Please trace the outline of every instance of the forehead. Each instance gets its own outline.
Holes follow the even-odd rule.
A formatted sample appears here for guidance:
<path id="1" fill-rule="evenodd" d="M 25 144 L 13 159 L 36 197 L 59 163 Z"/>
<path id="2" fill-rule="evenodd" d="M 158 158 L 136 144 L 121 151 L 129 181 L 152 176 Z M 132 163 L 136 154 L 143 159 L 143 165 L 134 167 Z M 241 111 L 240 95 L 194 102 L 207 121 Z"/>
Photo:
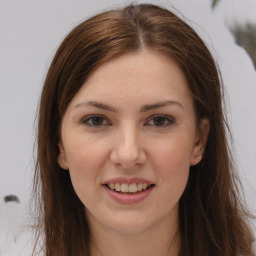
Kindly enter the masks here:
<path id="1" fill-rule="evenodd" d="M 75 96 L 71 103 L 72 104 L 76 104 L 80 101 L 88 99 L 93 100 L 98 100 L 119 101 L 127 104 L 136 98 L 139 101 L 158 101 L 160 96 L 162 100 L 167 100 L 171 97 L 192 101 L 188 84 L 183 73 L 175 62 L 171 59 L 159 53 L 146 50 L 144 50 L 139 52 L 129 53 L 112 59 L 99 66 L 90 77 Z"/>

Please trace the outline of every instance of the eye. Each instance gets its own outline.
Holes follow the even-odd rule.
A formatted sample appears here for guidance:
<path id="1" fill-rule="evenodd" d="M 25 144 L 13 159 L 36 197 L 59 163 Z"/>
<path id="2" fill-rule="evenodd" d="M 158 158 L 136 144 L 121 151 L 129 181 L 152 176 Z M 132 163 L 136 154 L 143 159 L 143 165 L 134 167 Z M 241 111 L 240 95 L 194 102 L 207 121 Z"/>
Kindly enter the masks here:
<path id="1" fill-rule="evenodd" d="M 88 116 L 81 121 L 81 123 L 86 125 L 90 127 L 101 127 L 107 125 L 109 125 L 109 123 L 103 116 L 99 115 L 92 115 Z"/>
<path id="2" fill-rule="evenodd" d="M 147 121 L 146 125 L 154 126 L 159 127 L 165 127 L 171 125 L 173 122 L 174 124 L 174 119 L 168 116 L 162 115 L 156 115 L 152 117 Z"/>

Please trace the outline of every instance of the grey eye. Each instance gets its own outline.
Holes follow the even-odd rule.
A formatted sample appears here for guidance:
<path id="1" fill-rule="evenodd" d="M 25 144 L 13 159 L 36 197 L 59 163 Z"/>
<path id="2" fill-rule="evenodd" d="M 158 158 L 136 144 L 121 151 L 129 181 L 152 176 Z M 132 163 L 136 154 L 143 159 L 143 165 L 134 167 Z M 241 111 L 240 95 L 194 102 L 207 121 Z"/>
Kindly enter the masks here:
<path id="1" fill-rule="evenodd" d="M 92 115 L 88 117 L 86 117 L 86 118 L 82 120 L 82 123 L 87 125 L 88 126 L 94 126 L 98 127 L 103 126 L 108 124 L 107 120 L 103 117 L 99 115 Z"/>
<path id="2" fill-rule="evenodd" d="M 153 118 L 153 120 L 152 120 L 154 124 L 154 125 L 158 126 L 162 126 L 166 124 L 166 122 L 168 122 L 166 118 L 162 116 L 158 116 L 158 117 Z"/>
<path id="3" fill-rule="evenodd" d="M 155 126 L 160 127 L 164 127 L 169 125 L 173 123 L 174 123 L 173 119 L 167 116 L 162 115 L 158 115 L 153 117 L 147 122 L 147 125 Z"/>
<path id="4" fill-rule="evenodd" d="M 91 117 L 91 121 L 92 125 L 99 126 L 103 124 L 104 120 L 102 117 L 98 116 L 93 116 L 95 117 Z"/>

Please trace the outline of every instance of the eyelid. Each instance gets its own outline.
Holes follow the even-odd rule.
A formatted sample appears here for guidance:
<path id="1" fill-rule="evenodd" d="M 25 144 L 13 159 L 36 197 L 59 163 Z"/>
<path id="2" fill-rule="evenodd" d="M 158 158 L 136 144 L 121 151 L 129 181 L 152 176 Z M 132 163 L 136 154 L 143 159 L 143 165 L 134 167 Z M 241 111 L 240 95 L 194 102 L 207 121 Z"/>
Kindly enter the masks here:
<path id="1" fill-rule="evenodd" d="M 89 127 L 100 128 L 109 125 L 111 125 L 111 123 L 107 117 L 101 114 L 91 114 L 82 118 L 80 122 L 78 123 L 85 125 Z M 146 121 L 144 125 L 149 126 L 153 126 L 159 128 L 164 128 L 171 125 L 171 124 L 175 123 L 175 118 L 174 118 L 171 116 L 163 114 L 154 114 L 146 119 Z M 150 122 L 155 118 L 164 118 L 165 124 L 161 125 L 154 124 L 150 124 Z M 91 124 L 88 122 L 93 120 L 91 119 L 94 118 L 94 117 L 103 119 L 102 124 L 96 125 L 98 124 Z M 166 122 L 167 120 L 167 124 Z"/>
<path id="2" fill-rule="evenodd" d="M 168 122 L 168 124 L 162 125 L 156 126 L 158 125 L 152 125 L 153 126 L 160 128 L 163 128 L 168 126 L 174 123 L 175 123 L 175 118 L 174 118 L 171 116 L 163 114 L 157 114 L 150 116 L 146 121 L 146 125 L 149 125 L 151 124 L 148 124 L 148 123 L 155 118 L 160 117 L 161 117 L 165 118 Z"/>
<path id="3" fill-rule="evenodd" d="M 107 119 L 104 115 L 98 114 L 92 114 L 88 115 L 82 118 L 80 122 L 78 123 L 85 125 L 89 127 L 93 127 L 98 128 L 111 124 L 108 118 Z M 87 121 L 92 120 L 93 117 L 98 117 L 103 119 L 104 121 L 102 122 L 106 121 L 107 123 L 108 124 L 99 125 L 95 125 L 87 123 L 89 122 Z"/>

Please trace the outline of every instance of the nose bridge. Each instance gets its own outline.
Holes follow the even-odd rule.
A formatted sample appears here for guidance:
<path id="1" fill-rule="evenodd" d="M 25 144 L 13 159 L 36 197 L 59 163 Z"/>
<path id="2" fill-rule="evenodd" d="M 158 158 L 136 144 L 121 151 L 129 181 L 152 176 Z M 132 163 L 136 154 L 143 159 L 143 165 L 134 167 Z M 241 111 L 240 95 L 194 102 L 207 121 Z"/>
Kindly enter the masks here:
<path id="1" fill-rule="evenodd" d="M 120 126 L 118 130 L 118 134 L 114 149 L 112 160 L 116 163 L 121 165 L 126 168 L 131 167 L 137 164 L 142 164 L 145 160 L 145 153 L 141 144 L 141 132 L 139 128 L 132 122 L 126 122 L 121 125 Z"/>
<path id="2" fill-rule="evenodd" d="M 122 128 L 120 132 L 120 148 L 121 152 L 133 155 L 137 152 L 138 148 L 139 140 L 138 132 L 139 133 L 138 129 L 133 125 L 129 125 Z"/>

